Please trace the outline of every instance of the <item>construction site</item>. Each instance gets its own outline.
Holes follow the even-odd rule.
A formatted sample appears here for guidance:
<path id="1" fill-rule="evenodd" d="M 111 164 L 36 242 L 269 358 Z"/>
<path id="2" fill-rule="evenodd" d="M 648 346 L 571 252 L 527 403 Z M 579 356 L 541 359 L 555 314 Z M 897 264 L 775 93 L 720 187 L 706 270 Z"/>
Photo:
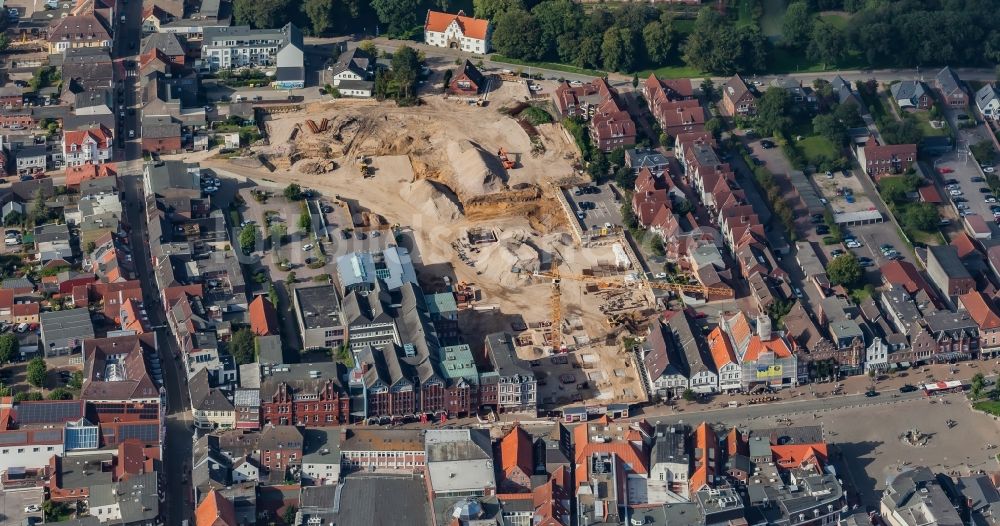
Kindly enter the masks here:
<path id="1" fill-rule="evenodd" d="M 425 291 L 455 290 L 461 306 L 460 323 L 464 337 L 475 348 L 489 332 L 508 331 L 516 335 L 519 356 L 531 362 L 540 381 L 540 403 L 551 409 L 593 398 L 604 403 L 646 401 L 646 396 L 630 353 L 621 344 L 626 336 L 645 333 L 644 321 L 656 313 L 654 297 L 620 232 L 609 232 L 608 242 L 583 246 L 572 236 L 564 205 L 560 203 L 560 187 L 586 182 L 579 174 L 577 148 L 559 124 L 525 125 L 501 110 L 517 104 L 515 88 L 506 93 L 506 84 L 492 93 L 487 107 L 434 96 L 425 97 L 423 106 L 402 108 L 390 103 L 344 99 L 310 104 L 303 108 L 269 115 L 264 119 L 268 144 L 254 148 L 252 156 L 235 159 L 212 159 L 202 163 L 273 185 L 297 184 L 316 190 L 329 199 L 349 200 L 381 216 L 413 241 L 410 249 Z"/>

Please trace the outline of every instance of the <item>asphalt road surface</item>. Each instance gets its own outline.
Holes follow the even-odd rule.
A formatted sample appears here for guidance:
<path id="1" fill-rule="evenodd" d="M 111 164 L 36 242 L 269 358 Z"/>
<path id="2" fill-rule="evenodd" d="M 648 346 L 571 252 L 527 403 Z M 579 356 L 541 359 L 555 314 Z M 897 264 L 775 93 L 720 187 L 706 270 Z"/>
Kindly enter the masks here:
<path id="1" fill-rule="evenodd" d="M 149 249 L 142 193 L 141 176 L 133 174 L 123 178 L 127 217 L 132 228 L 130 241 L 133 251 L 136 270 L 143 287 L 144 305 L 151 325 L 157 328 L 158 349 L 163 367 L 168 410 L 164 466 L 170 466 L 164 472 L 166 479 L 167 497 L 166 523 L 174 525 L 189 517 L 193 508 L 190 480 L 190 464 L 192 456 L 192 438 L 189 394 L 186 383 L 186 375 L 180 360 L 176 359 L 180 354 L 175 341 L 166 325 L 166 319 L 159 291 L 154 279 Z"/>

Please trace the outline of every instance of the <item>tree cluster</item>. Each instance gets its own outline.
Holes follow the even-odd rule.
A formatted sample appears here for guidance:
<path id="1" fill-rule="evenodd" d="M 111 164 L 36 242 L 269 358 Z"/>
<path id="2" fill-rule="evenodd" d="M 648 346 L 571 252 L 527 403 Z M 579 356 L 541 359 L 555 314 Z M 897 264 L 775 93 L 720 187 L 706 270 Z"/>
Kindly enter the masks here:
<path id="1" fill-rule="evenodd" d="M 400 105 L 412 105 L 417 103 L 416 88 L 421 69 L 421 58 L 414 49 L 407 46 L 402 46 L 393 53 L 391 60 L 391 70 L 381 70 L 376 74 L 374 90 L 375 97 L 380 100 L 391 99 L 396 101 Z"/>
<path id="2" fill-rule="evenodd" d="M 481 4 L 490 4 L 481 11 L 494 21 L 493 45 L 496 51 L 511 58 L 536 61 L 541 60 L 570 64 L 583 68 L 597 68 L 610 71 L 633 72 L 645 66 L 661 66 L 673 57 L 677 39 L 671 15 L 646 4 L 628 4 L 610 10 L 600 5 L 588 14 L 579 3 L 568 0 L 550 0 L 539 3 L 529 10 L 522 2 L 507 0 L 477 0 L 477 14 Z"/>
<path id="3" fill-rule="evenodd" d="M 766 68 L 767 48 L 767 41 L 758 26 L 744 26 L 738 27 L 730 20 L 708 6 L 699 12 L 692 32 L 689 36 L 684 47 L 684 59 L 687 64 L 701 71 L 729 75 L 738 71 L 742 73 L 761 71 Z"/>

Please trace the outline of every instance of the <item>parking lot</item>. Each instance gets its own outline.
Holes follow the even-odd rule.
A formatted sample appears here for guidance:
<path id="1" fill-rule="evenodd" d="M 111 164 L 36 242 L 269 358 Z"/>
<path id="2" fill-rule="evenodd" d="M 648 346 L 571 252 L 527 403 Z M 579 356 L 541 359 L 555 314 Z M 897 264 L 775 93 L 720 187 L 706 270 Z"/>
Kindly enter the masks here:
<path id="1" fill-rule="evenodd" d="M 934 163 L 934 168 L 940 183 L 939 188 L 942 198 L 955 207 L 960 203 L 954 203 L 956 197 L 964 199 L 961 203 L 968 207 L 965 213 L 980 215 L 990 227 L 994 238 L 1000 235 L 1000 229 L 993 220 L 993 213 L 989 207 L 997 203 L 988 203 L 984 200 L 988 194 L 979 190 L 986 187 L 983 171 L 971 155 L 958 151 L 940 157 Z M 947 180 L 955 180 L 962 195 L 952 196 L 946 186 Z"/>
<path id="2" fill-rule="evenodd" d="M 610 226 L 619 227 L 623 225 L 620 209 L 620 204 L 617 200 L 614 192 L 608 183 L 597 186 L 590 185 L 579 187 L 564 189 L 564 193 L 584 231 Z"/>
<path id="3" fill-rule="evenodd" d="M 43 489 L 34 487 L 21 490 L 0 490 L 0 526 L 20 526 L 26 517 L 36 517 L 40 523 L 42 516 L 42 511 L 30 513 L 25 512 L 26 507 L 33 504 L 41 506 L 43 499 Z"/>

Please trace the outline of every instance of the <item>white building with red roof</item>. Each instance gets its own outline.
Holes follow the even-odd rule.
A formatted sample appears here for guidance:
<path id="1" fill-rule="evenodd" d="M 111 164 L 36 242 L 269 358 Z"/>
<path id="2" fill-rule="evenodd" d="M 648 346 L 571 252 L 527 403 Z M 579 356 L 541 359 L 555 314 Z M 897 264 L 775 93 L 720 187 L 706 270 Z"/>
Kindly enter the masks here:
<path id="1" fill-rule="evenodd" d="M 67 166 L 77 166 L 88 163 L 99 164 L 110 161 L 112 157 L 113 136 L 111 130 L 101 124 L 100 126 L 83 130 L 66 131 L 63 136 L 62 149 L 64 158 Z"/>
<path id="2" fill-rule="evenodd" d="M 490 40 L 492 28 L 488 20 L 469 17 L 465 15 L 464 11 L 460 11 L 456 14 L 428 10 L 425 22 L 425 44 L 433 46 L 457 49 L 467 52 L 483 54 L 490 51 Z"/>

